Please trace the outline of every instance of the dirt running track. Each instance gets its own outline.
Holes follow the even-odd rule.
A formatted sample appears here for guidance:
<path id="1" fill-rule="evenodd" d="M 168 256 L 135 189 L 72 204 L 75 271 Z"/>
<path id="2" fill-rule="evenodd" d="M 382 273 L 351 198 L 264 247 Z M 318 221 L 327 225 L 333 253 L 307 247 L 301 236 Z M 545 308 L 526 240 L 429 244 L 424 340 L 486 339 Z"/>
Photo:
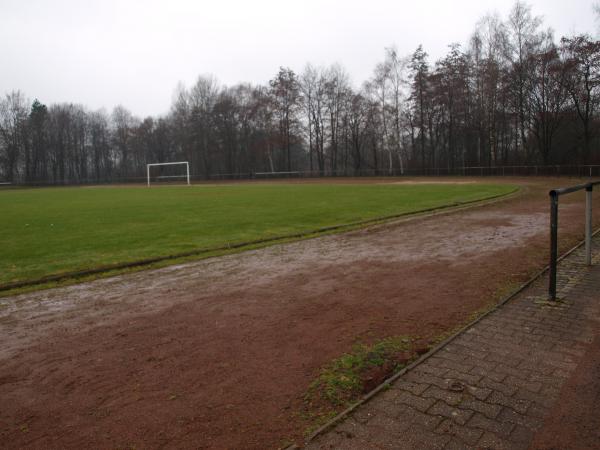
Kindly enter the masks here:
<path id="1" fill-rule="evenodd" d="M 303 394 L 321 366 L 349 349 L 358 339 L 366 342 L 392 335 L 411 335 L 427 341 L 466 321 L 473 312 L 487 306 L 507 284 L 521 282 L 546 263 L 548 228 L 547 187 L 574 183 L 580 180 L 504 180 L 522 184 L 526 191 L 517 198 L 478 208 L 272 247 L 214 259 L 106 279 L 73 286 L 0 299 L 0 448 L 277 448 L 286 437 L 299 438 L 302 426 L 296 415 Z M 564 247 L 582 235 L 582 195 L 574 194 L 561 207 L 561 241 Z"/>

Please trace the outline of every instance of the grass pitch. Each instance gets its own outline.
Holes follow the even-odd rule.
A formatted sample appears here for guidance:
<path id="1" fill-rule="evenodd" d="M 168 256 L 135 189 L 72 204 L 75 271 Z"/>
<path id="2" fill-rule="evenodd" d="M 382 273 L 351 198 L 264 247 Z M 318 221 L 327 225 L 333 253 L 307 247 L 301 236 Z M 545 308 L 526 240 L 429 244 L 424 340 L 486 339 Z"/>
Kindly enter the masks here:
<path id="1" fill-rule="evenodd" d="M 502 195 L 515 190 L 515 186 L 484 184 L 426 184 L 410 185 L 376 184 L 258 184 L 175 186 L 149 189 L 140 187 L 91 187 L 0 190 L 0 285 L 9 283 L 121 263 L 272 237 L 310 231 L 329 226 L 367 220 Z"/>

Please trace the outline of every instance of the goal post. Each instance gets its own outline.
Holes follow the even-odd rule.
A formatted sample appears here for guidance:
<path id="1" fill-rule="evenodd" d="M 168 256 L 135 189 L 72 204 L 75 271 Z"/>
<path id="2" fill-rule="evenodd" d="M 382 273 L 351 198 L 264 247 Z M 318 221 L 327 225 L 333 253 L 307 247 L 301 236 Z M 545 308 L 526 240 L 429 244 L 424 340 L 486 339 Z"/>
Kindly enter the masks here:
<path id="1" fill-rule="evenodd" d="M 147 164 L 147 186 L 150 187 L 151 183 L 151 174 L 150 176 L 151 167 L 162 166 L 185 165 L 186 169 L 186 175 L 175 175 L 161 176 L 157 178 L 186 178 L 187 182 L 187 185 L 190 185 L 190 177 L 189 164 L 186 160 L 182 162 L 178 162 L 158 163 Z"/>

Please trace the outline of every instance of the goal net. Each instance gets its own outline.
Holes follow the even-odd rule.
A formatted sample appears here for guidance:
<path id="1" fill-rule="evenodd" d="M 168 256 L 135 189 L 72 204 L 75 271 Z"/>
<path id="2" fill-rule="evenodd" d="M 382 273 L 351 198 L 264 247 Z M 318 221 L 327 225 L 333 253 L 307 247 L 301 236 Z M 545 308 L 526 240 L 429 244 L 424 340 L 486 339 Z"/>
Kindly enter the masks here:
<path id="1" fill-rule="evenodd" d="M 155 182 L 175 181 L 183 179 L 187 180 L 187 185 L 190 185 L 190 178 L 189 163 L 186 161 L 182 162 L 156 163 L 147 164 L 147 184 L 150 188 L 151 182 Z"/>

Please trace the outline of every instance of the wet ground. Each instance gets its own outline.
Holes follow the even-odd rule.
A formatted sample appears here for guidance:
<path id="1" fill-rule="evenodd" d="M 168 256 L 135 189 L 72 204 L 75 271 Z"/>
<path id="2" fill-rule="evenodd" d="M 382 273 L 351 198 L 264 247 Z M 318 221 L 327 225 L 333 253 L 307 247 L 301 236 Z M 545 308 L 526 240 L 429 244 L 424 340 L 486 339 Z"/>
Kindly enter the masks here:
<path id="1" fill-rule="evenodd" d="M 287 438 L 299 438 L 303 425 L 297 416 L 303 393 L 325 363 L 349 350 L 357 340 L 372 341 L 392 335 L 411 335 L 425 341 L 453 329 L 496 298 L 501 290 L 523 281 L 546 264 L 548 236 L 548 188 L 575 183 L 580 180 L 502 179 L 524 186 L 522 195 L 492 205 L 383 225 L 344 234 L 324 237 L 72 286 L 0 299 L 0 446 L 4 448 L 161 448 L 276 448 Z M 583 232 L 582 196 L 575 194 L 561 205 L 560 225 L 563 248 L 573 243 Z"/>

